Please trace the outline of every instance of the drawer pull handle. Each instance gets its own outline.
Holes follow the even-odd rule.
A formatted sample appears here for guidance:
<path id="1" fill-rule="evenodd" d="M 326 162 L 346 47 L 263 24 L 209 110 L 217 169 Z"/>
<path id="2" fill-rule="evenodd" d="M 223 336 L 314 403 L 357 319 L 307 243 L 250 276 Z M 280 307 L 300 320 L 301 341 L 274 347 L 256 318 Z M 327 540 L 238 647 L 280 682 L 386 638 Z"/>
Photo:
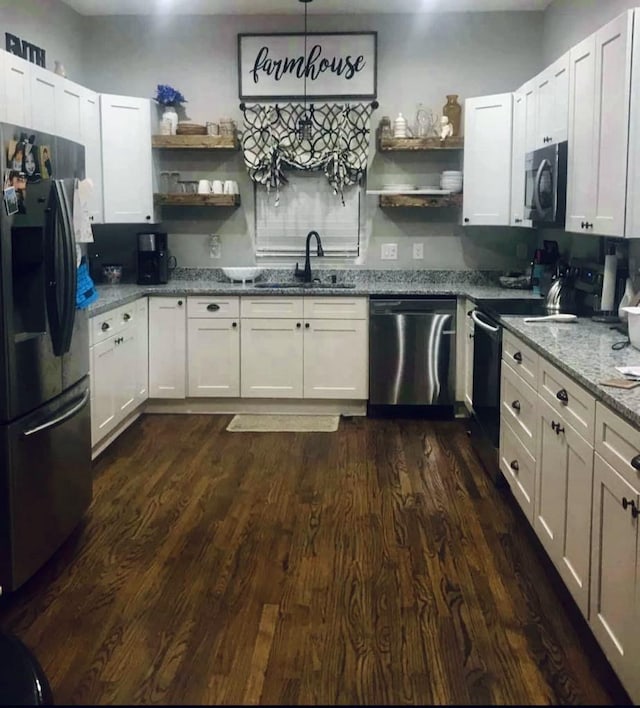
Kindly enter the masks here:
<path id="1" fill-rule="evenodd" d="M 131 319 L 131 315 L 128 313 L 124 313 L 123 318 L 124 321 L 126 322 L 130 320 Z"/>
<path id="2" fill-rule="evenodd" d="M 519 464 L 517 460 L 513 460 L 510 464 L 511 469 L 512 469 L 517 472 L 518 470 L 519 472 Z"/>
<path id="3" fill-rule="evenodd" d="M 101 329 L 104 333 L 105 332 L 110 329 L 110 325 L 106 322 L 104 322 L 103 324 L 102 322 Z"/>
<path id="4" fill-rule="evenodd" d="M 633 518 L 637 518 L 640 513 L 640 509 L 636 505 L 633 499 L 629 500 L 625 497 L 622 497 L 622 503 L 623 509 L 626 510 L 629 506 L 631 509 L 631 513 Z"/>
<path id="5" fill-rule="evenodd" d="M 554 421 L 552 421 L 551 426 L 552 428 L 556 433 L 558 435 L 561 433 L 565 432 L 565 430 L 558 421 L 558 424 Z"/>
<path id="6" fill-rule="evenodd" d="M 557 392 L 556 396 L 562 403 L 567 404 L 569 400 L 568 394 L 566 390 L 566 389 L 563 388 Z"/>
<path id="7" fill-rule="evenodd" d="M 639 471 L 640 471 L 640 454 L 634 457 L 631 461 L 631 466 L 635 469 Z"/>
<path id="8" fill-rule="evenodd" d="M 519 412 L 521 409 L 521 405 L 519 401 L 518 400 L 514 400 L 511 405 L 513 409 Z"/>
<path id="9" fill-rule="evenodd" d="M 206 306 L 207 311 L 214 312 L 220 310 L 220 306 L 218 304 L 212 303 Z"/>
<path id="10" fill-rule="evenodd" d="M 513 354 L 513 358 L 516 362 L 521 363 L 522 361 L 522 356 L 521 352 L 517 352 Z"/>

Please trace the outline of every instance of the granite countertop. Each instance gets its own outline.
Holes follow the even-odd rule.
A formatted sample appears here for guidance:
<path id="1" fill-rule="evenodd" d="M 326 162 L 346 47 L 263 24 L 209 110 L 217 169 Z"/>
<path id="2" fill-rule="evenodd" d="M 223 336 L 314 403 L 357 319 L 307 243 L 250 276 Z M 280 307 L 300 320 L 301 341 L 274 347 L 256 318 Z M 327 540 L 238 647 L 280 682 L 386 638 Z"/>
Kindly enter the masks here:
<path id="1" fill-rule="evenodd" d="M 179 277 L 164 285 L 144 286 L 133 284 L 97 285 L 99 299 L 87 309 L 90 316 L 98 315 L 143 296 L 234 295 L 321 296 L 385 296 L 422 295 L 461 296 L 476 300 L 485 298 L 524 299 L 534 298 L 531 291 L 506 289 L 487 283 L 486 279 L 448 272 L 435 272 L 420 275 L 405 272 L 379 271 L 354 276 L 352 271 L 344 277 L 338 276 L 340 282 L 352 282 L 354 287 L 347 288 L 331 288 L 326 286 L 327 278 L 323 287 L 304 286 L 285 288 L 256 287 L 254 283 L 239 284 L 212 279 L 210 274 L 195 270 L 191 272 L 185 270 Z M 640 351 L 628 346 L 618 351 L 610 349 L 613 343 L 626 340 L 625 336 L 611 329 L 609 325 L 582 318 L 574 323 L 524 323 L 524 316 L 502 316 L 501 320 L 507 328 L 634 425 L 640 426 L 640 388 L 626 390 L 600 386 L 600 381 L 621 376 L 615 366 L 640 366 Z M 290 275 L 273 271 L 268 282 L 290 282 Z"/>
<path id="2" fill-rule="evenodd" d="M 591 392 L 596 397 L 636 426 L 640 426 L 640 387 L 627 390 L 601 386 L 600 381 L 623 377 L 615 368 L 619 366 L 640 366 L 640 351 L 629 345 L 620 350 L 612 350 L 613 343 L 627 341 L 627 336 L 611 329 L 611 325 L 595 322 L 588 318 L 579 318 L 575 323 L 551 323 L 547 322 L 525 323 L 522 316 L 502 316 L 503 324 L 526 343 Z"/>

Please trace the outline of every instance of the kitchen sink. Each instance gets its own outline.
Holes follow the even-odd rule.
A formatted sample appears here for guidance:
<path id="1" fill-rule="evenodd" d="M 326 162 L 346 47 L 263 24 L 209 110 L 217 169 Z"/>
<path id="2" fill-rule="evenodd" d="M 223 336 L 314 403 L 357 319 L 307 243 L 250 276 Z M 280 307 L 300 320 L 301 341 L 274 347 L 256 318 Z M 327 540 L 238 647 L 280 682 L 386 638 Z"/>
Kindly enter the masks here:
<path id="1" fill-rule="evenodd" d="M 312 282 L 308 283 L 300 282 L 261 282 L 253 284 L 257 288 L 271 288 L 275 289 L 286 288 L 319 289 L 346 289 L 355 288 L 355 284 L 351 283 L 316 283 Z"/>

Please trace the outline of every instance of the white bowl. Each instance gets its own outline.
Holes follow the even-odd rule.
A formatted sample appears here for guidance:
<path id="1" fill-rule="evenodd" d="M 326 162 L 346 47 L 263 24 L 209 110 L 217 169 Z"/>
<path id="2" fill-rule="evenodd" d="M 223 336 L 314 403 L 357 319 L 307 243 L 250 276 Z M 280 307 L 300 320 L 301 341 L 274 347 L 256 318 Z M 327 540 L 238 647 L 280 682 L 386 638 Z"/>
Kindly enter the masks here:
<path id="1" fill-rule="evenodd" d="M 223 267 L 222 270 L 225 276 L 232 281 L 245 283 L 246 282 L 255 280 L 263 271 L 263 269 L 259 267 Z"/>

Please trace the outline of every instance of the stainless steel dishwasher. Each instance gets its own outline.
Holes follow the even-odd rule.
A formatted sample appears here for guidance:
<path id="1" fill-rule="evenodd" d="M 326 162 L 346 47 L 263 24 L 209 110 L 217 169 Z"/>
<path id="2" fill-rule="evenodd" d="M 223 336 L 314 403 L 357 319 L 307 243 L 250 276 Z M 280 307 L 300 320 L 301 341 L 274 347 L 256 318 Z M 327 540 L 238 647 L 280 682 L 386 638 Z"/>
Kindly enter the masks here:
<path id="1" fill-rule="evenodd" d="M 455 401 L 456 319 L 456 300 L 449 298 L 415 298 L 407 299 L 371 298 L 370 303 L 369 378 L 369 406 L 399 405 L 410 406 L 453 406 Z"/>

